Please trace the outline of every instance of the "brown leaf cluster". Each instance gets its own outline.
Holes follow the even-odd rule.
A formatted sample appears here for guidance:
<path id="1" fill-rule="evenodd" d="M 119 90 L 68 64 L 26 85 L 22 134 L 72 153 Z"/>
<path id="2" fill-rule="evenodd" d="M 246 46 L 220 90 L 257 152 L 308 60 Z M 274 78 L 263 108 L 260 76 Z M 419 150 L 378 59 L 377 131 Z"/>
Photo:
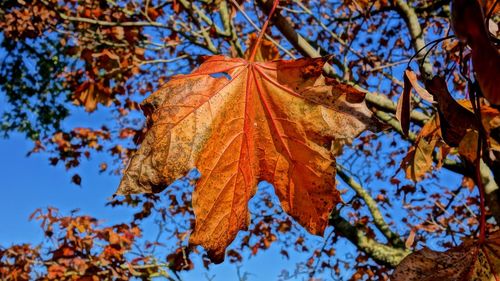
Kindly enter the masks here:
<path id="1" fill-rule="evenodd" d="M 28 1 L 29 5 L 22 1 L 5 1 L 1 8 L 6 11 L 0 22 L 0 29 L 7 38 L 14 38 L 21 39 L 38 37 L 50 27 L 55 25 L 58 21 L 56 12 L 48 9 L 41 1 L 36 0 L 34 1 Z"/>
<path id="2" fill-rule="evenodd" d="M 14 245 L 7 249 L 0 248 L 0 276 L 2 280 L 17 281 L 26 281 L 31 280 L 30 274 L 35 261 L 40 255 L 37 248 L 33 248 L 28 244 L 23 244 L 21 245 Z"/>
<path id="3" fill-rule="evenodd" d="M 72 97 L 74 104 L 84 106 L 86 111 L 91 112 L 95 110 L 98 104 L 108 106 L 113 102 L 117 102 L 116 95 L 125 95 L 125 82 L 139 71 L 140 62 L 145 60 L 144 54 L 145 50 L 138 43 L 142 38 L 142 26 L 126 26 L 112 25 L 96 28 L 99 21 L 103 22 L 116 23 L 128 21 L 145 20 L 147 16 L 142 14 L 137 18 L 116 5 L 110 5 L 94 1 L 79 1 L 77 5 L 69 2 L 45 1 L 35 1 L 8 1 L 0 6 L 4 20 L 0 24 L 0 28 L 7 38 L 14 40 L 45 38 L 55 29 L 71 29 L 72 33 L 65 33 L 59 41 L 63 53 L 69 57 L 78 57 L 85 64 L 84 71 L 68 69 L 66 73 L 60 73 L 67 78 L 64 87 L 73 92 Z M 163 13 L 155 10 L 149 13 L 154 18 L 154 12 Z M 79 20 L 69 20 L 70 16 Z"/>
<path id="4" fill-rule="evenodd" d="M 434 169 L 439 169 L 443 161 L 449 153 L 457 153 L 471 163 L 474 163 L 477 153 L 478 130 L 476 126 L 472 127 L 460 126 L 457 124 L 467 124 L 467 122 L 461 119 L 468 115 L 463 115 L 458 119 L 453 127 L 455 131 L 459 131 L 460 138 L 455 138 L 458 143 L 456 152 L 449 146 L 447 139 L 443 137 L 442 118 L 440 114 L 435 114 L 430 120 L 425 123 L 415 141 L 415 143 L 409 150 L 402 162 L 401 166 L 404 170 L 407 178 L 416 182 L 421 180 L 426 174 Z M 491 151 L 500 152 L 500 147 L 498 139 L 491 134 L 492 130 L 498 130 L 500 127 L 500 111 L 488 106 L 484 105 L 481 108 L 481 118 L 487 137 L 487 148 Z M 469 100 L 461 100 L 456 103 L 462 108 L 468 111 L 472 114 L 472 107 Z M 437 165 L 433 164 L 437 161 Z"/>
<path id="5" fill-rule="evenodd" d="M 51 137 L 50 143 L 54 145 L 57 155 L 49 159 L 51 164 L 52 165 L 56 165 L 60 162 L 64 163 L 66 169 L 77 167 L 80 163 L 82 158 L 89 158 L 91 151 L 102 151 L 104 143 L 110 140 L 111 135 L 109 131 L 105 126 L 100 129 L 82 128 L 75 128 L 70 132 L 58 132 Z"/>
<path id="6" fill-rule="evenodd" d="M 402 162 L 401 166 L 404 170 L 407 178 L 417 181 L 421 180 L 425 174 L 433 169 L 433 163 L 436 159 L 438 163 L 436 168 L 440 168 L 442 161 L 450 152 L 451 148 L 456 147 L 459 155 L 463 157 L 471 163 L 475 162 L 477 151 L 478 132 L 484 129 L 487 140 L 487 148 L 491 151 L 499 151 L 499 143 L 496 135 L 490 133 L 498 129 L 500 124 L 500 112 L 496 109 L 485 104 L 481 105 L 481 124 L 475 115 L 470 101 L 466 100 L 456 101 L 451 95 L 443 78 L 437 76 L 426 82 L 426 93 L 430 93 L 434 98 L 437 103 L 437 109 L 438 113 L 425 123 L 415 141 L 415 144 L 409 150 Z M 409 119 L 409 111 L 405 110 L 402 116 L 406 116 L 407 120 Z"/>
<path id="7" fill-rule="evenodd" d="M 139 38 L 140 29 L 133 29 L 120 27 L 118 35 L 121 39 L 113 38 L 109 40 L 118 40 L 121 42 L 126 42 L 125 47 L 117 47 L 105 48 L 100 51 L 90 47 L 86 48 L 81 46 L 71 47 L 68 51 L 79 55 L 81 60 L 85 62 L 86 68 L 85 72 L 66 73 L 67 86 L 73 90 L 72 100 L 75 105 L 83 106 L 87 112 L 91 112 L 95 111 L 98 105 L 110 106 L 112 102 L 116 102 L 116 95 L 122 95 L 126 94 L 124 86 L 126 81 L 134 75 L 140 73 L 140 62 L 145 60 L 144 54 L 145 50 L 135 45 Z M 103 34 L 108 37 L 115 37 L 118 26 Z M 85 42 L 82 37 L 82 45 L 92 44 L 90 42 Z"/>
<path id="8" fill-rule="evenodd" d="M 141 230 L 134 224 L 119 224 L 108 227 L 101 227 L 97 224 L 97 220 L 88 216 L 60 216 L 57 210 L 51 208 L 44 212 L 37 210 L 31 217 L 39 220 L 46 236 L 53 239 L 54 243 L 47 255 L 42 255 L 40 248 L 27 245 L 15 245 L 6 249 L 0 249 L 0 279 L 9 281 L 20 280 L 74 280 L 83 281 L 108 279 L 119 280 L 129 280 L 134 277 L 144 277 L 149 276 L 157 270 L 154 266 L 146 267 L 141 266 L 148 261 L 141 258 L 130 260 L 126 256 L 137 238 L 141 236 Z M 36 267 L 38 270 L 40 266 L 46 268 L 41 275 L 31 275 Z"/>

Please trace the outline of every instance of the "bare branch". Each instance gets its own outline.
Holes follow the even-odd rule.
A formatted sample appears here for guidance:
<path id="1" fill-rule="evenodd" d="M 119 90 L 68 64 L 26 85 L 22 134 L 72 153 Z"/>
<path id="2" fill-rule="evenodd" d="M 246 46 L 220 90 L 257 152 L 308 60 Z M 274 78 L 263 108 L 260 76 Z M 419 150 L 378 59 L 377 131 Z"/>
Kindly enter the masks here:
<path id="1" fill-rule="evenodd" d="M 369 210 L 373 217 L 373 221 L 376 226 L 388 240 L 392 245 L 399 247 L 404 247 L 404 243 L 396 233 L 392 232 L 389 226 L 385 220 L 380 210 L 376 201 L 372 197 L 353 177 L 349 176 L 345 170 L 341 165 L 337 164 L 337 173 L 343 181 L 351 187 L 355 191 L 358 196 L 362 198 Z"/>
<path id="2" fill-rule="evenodd" d="M 425 42 L 423 30 L 419 22 L 418 17 L 415 11 L 406 1 L 402 0 L 396 0 L 395 2 L 398 12 L 406 23 L 412 40 L 412 44 L 414 48 L 415 52 L 417 52 L 425 47 L 426 43 Z M 426 61 L 422 62 L 422 67 L 420 70 L 424 77 L 432 77 L 432 66 L 427 59 Z M 424 54 L 419 54 L 418 57 L 420 57 Z"/>
<path id="3" fill-rule="evenodd" d="M 353 243 L 359 250 L 363 251 L 374 260 L 378 263 L 393 268 L 399 264 L 402 259 L 411 253 L 411 251 L 386 245 L 378 242 L 366 236 L 366 233 L 354 226 L 342 217 L 340 215 L 338 211 L 333 211 L 329 221 L 330 225 L 334 226 L 336 231 Z"/>

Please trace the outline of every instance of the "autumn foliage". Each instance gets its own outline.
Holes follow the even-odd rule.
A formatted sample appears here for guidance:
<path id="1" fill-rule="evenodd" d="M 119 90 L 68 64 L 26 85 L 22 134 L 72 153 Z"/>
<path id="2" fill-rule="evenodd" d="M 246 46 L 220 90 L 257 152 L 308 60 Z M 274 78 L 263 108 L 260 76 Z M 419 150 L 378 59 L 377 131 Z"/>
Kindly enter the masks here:
<path id="1" fill-rule="evenodd" d="M 496 85 L 500 72 L 499 2 L 483 0 L 419 1 L 240 1 L 232 0 L 202 1 L 91 1 L 19 0 L 0 3 L 1 58 L 0 87 L 8 106 L 2 113 L 1 131 L 5 134 L 21 133 L 34 144 L 29 154 L 44 153 L 52 166 L 62 165 L 71 172 L 68 179 L 85 189 L 85 180 L 78 172 L 83 161 L 93 161 L 94 155 L 104 156 L 105 162 L 98 163 L 99 172 L 121 176 L 121 183 L 108 206 L 134 209 L 129 221 L 111 226 L 77 212 L 65 217 L 53 208 L 36 211 L 31 218 L 40 222 L 46 241 L 39 245 L 24 244 L 0 247 L 0 276 L 2 280 L 113 280 L 144 279 L 161 276 L 169 280 L 180 280 L 179 272 L 226 261 L 242 267 L 248 257 L 277 246 L 282 257 L 287 258 L 298 252 L 309 256 L 281 275 L 283 279 L 337 276 L 343 280 L 429 280 L 492 280 L 500 277 L 499 229 L 500 215 L 500 88 Z M 93 124 L 78 124 L 79 115 L 94 118 Z M 150 222 L 159 226 L 157 235 L 146 232 Z"/>

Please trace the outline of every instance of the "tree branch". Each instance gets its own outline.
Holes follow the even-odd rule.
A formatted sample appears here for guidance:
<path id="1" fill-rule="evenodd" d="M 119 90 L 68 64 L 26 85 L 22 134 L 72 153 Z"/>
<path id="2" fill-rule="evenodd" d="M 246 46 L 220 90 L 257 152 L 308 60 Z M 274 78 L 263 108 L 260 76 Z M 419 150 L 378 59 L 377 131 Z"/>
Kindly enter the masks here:
<path id="1" fill-rule="evenodd" d="M 415 52 L 417 52 L 425 47 L 426 43 L 425 44 L 424 34 L 421 26 L 419 22 L 418 17 L 415 11 L 406 1 L 402 0 L 395 0 L 396 9 L 407 25 Z M 420 71 L 424 77 L 432 77 L 432 66 L 427 59 L 422 62 Z M 423 54 L 420 54 L 416 57 L 422 57 Z"/>
<path id="2" fill-rule="evenodd" d="M 171 29 L 171 26 L 152 21 L 122 22 L 112 22 L 108 21 L 98 20 L 82 17 L 75 17 L 66 15 L 62 13 L 58 12 L 58 14 L 62 19 L 75 22 L 79 22 L 97 25 L 111 27 L 115 26 L 128 27 L 154 27 L 166 29 Z"/>
<path id="3" fill-rule="evenodd" d="M 329 224 L 335 227 L 335 230 L 350 241 L 361 251 L 365 252 L 371 258 L 378 263 L 386 266 L 390 268 L 393 268 L 399 264 L 402 259 L 411 253 L 411 251 L 386 245 L 367 237 L 363 231 L 357 228 L 340 216 L 339 212 L 336 209 L 330 216 Z"/>
<path id="4" fill-rule="evenodd" d="M 262 31 L 261 30 L 253 21 L 250 17 L 240 5 L 234 0 L 230 0 L 234 6 L 238 9 L 249 24 L 258 32 Z M 284 52 L 288 55 L 293 59 L 295 59 L 295 58 L 294 54 L 290 52 L 287 48 L 283 47 L 280 43 L 275 40 L 270 36 L 266 33 L 265 35 L 264 33 L 265 38 L 271 42 L 278 48 Z"/>
<path id="5" fill-rule="evenodd" d="M 235 27 L 231 18 L 227 1 L 220 1 L 219 6 L 219 14 L 225 30 L 229 30 L 230 34 L 231 34 L 230 38 L 231 38 L 229 42 L 233 49 L 235 49 L 237 53 L 240 57 L 244 57 L 244 52 L 239 39 L 238 35 L 237 35 Z"/>
<path id="6" fill-rule="evenodd" d="M 278 12 L 277 11 L 274 15 L 272 20 L 274 24 L 278 29 L 293 46 L 297 50 L 303 55 L 314 58 L 315 57 L 321 57 L 320 52 L 313 47 L 304 37 L 297 33 L 295 29 L 289 21 Z M 266 13 L 270 11 L 272 3 L 272 1 L 257 0 L 260 8 Z M 332 62 L 336 65 L 341 69 L 344 69 L 344 65 L 336 58 L 332 58 Z M 332 75 L 336 75 L 334 69 L 330 66 L 328 70 Z"/>
<path id="7" fill-rule="evenodd" d="M 372 197 L 353 177 L 349 176 L 345 170 L 341 165 L 337 164 L 337 173 L 343 181 L 351 187 L 355 191 L 358 196 L 362 198 L 369 210 L 373 218 L 373 221 L 375 225 L 382 233 L 388 240 L 390 244 L 400 248 L 404 247 L 404 243 L 396 233 L 392 232 L 384 218 L 380 210 L 376 201 Z"/>
<path id="8" fill-rule="evenodd" d="M 198 18 L 194 16 L 194 12 L 203 21 L 208 25 L 212 27 L 214 27 L 215 32 L 220 36 L 226 37 L 230 37 L 231 33 L 229 29 L 225 27 L 224 31 L 218 26 L 206 15 L 204 11 L 198 8 L 193 2 L 193 1 L 182 0 L 178 0 L 179 2 L 183 7 L 183 8 L 187 10 L 193 18 Z"/>

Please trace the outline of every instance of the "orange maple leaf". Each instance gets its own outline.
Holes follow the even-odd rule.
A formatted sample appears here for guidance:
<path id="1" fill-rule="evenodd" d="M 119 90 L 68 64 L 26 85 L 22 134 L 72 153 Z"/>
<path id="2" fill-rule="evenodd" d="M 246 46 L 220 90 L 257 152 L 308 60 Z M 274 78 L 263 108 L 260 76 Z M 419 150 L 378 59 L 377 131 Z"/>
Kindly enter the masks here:
<path id="1" fill-rule="evenodd" d="M 231 59 L 221 56 L 212 56 L 191 74 L 176 76 L 161 89 L 148 98 L 143 104 L 143 109 L 148 118 L 148 131 L 142 144 L 127 168 L 117 193 L 122 194 L 159 191 L 196 166 L 201 173 L 201 177 L 196 186 L 193 196 L 193 205 L 196 221 L 190 242 L 205 247 L 214 261 L 223 261 L 225 249 L 232 241 L 240 229 L 246 229 L 249 223 L 248 202 L 255 192 L 258 181 L 267 181 L 273 184 L 284 210 L 293 217 L 311 233 L 322 234 L 327 224 L 329 213 L 341 199 L 335 187 L 335 160 L 331 148 L 333 144 L 345 143 L 373 125 L 372 114 L 364 104 L 362 92 L 352 90 L 347 93 L 336 86 L 329 85 L 321 74 L 325 59 L 303 59 L 291 61 L 251 62 L 238 58 Z"/>

